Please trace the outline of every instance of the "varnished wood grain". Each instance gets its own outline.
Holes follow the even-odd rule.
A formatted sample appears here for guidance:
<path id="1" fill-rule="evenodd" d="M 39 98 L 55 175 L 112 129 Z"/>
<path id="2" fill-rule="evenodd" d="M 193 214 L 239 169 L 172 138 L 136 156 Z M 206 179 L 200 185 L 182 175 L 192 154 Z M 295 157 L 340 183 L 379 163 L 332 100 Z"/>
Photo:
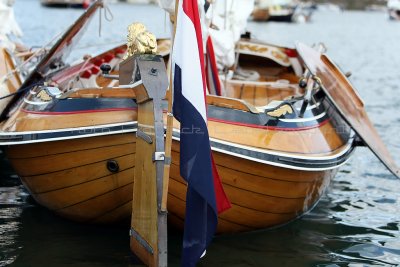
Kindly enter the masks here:
<path id="1" fill-rule="evenodd" d="M 21 178 L 27 188 L 31 188 L 31 193 L 36 194 L 41 194 L 53 191 L 57 191 L 76 186 L 78 187 L 83 184 L 90 181 L 104 178 L 105 179 L 113 179 L 109 176 L 112 174 L 107 168 L 107 160 L 97 162 L 76 167 L 69 169 L 65 169 L 47 174 L 32 176 L 25 176 Z M 135 155 L 134 153 L 123 156 L 110 158 L 117 162 L 119 166 L 120 172 L 125 171 L 134 167 Z"/>
<path id="2" fill-rule="evenodd" d="M 114 211 L 116 208 L 121 206 L 128 202 L 132 199 L 132 183 L 117 188 L 113 188 L 106 193 L 101 195 L 95 196 L 87 201 L 78 203 L 72 206 L 57 210 L 55 212 L 60 215 L 75 221 L 86 222 L 90 222 L 107 214 Z M 113 218 L 113 223 L 118 219 L 124 218 L 123 216 L 118 216 L 117 218 Z M 130 212 L 125 215 L 130 216 Z"/>
<path id="3" fill-rule="evenodd" d="M 91 219 L 89 222 L 92 223 L 99 224 L 97 223 L 104 224 L 110 224 L 124 220 L 130 219 L 131 212 L 132 208 L 132 201 L 131 199 L 127 202 L 122 204 L 122 205 L 114 207 L 115 208 L 111 210 L 106 212 L 99 216 Z"/>
<path id="4" fill-rule="evenodd" d="M 270 166 L 241 159 L 219 153 L 213 153 L 225 189 L 233 204 L 232 211 L 220 216 L 218 231 L 222 233 L 242 231 L 264 227 L 269 227 L 295 218 L 304 212 L 314 204 L 327 186 L 334 171 L 320 172 L 302 172 Z M 33 194 L 42 205 L 54 210 L 59 214 L 75 220 L 105 223 L 129 217 L 129 204 L 132 197 L 132 189 L 125 188 L 132 186 L 133 173 L 131 169 L 107 176 L 101 176 L 107 172 L 104 161 L 87 165 L 74 167 L 70 170 L 59 170 L 53 174 L 32 176 L 28 175 L 23 178 L 26 185 L 30 190 L 41 194 Z M 62 146 L 63 141 L 55 142 L 53 147 L 45 148 L 50 143 L 34 144 L 32 148 L 27 150 L 27 155 L 24 157 L 16 151 L 12 151 L 12 160 L 23 160 L 23 165 L 31 165 L 30 159 L 35 161 L 43 157 L 48 161 L 57 162 L 63 165 L 61 160 L 54 161 L 49 157 L 57 157 L 74 153 L 76 158 L 82 158 L 78 153 L 86 151 L 97 151 L 104 142 L 103 159 L 114 158 L 120 163 L 121 169 L 129 168 L 134 157 L 130 154 L 115 158 L 110 156 L 111 151 L 106 148 L 114 143 L 116 147 L 126 150 L 126 143 L 136 143 L 134 134 L 121 134 L 113 137 L 109 136 L 90 138 L 85 142 L 79 142 L 75 140 L 69 140 L 70 144 L 83 144 L 80 151 L 70 146 Z M 171 183 L 169 188 L 168 211 L 175 216 L 170 222 L 180 222 L 176 218 L 184 218 L 185 197 L 186 187 L 184 181 L 179 175 L 179 143 L 173 141 L 173 147 L 171 173 Z M 106 200 L 109 204 L 97 206 L 101 198 Z M 52 167 L 57 170 L 63 167 Z M 23 149 L 18 151 L 23 154 Z M 113 196 L 118 199 L 112 200 Z M 242 218 L 247 218 L 244 222 Z"/>
<path id="5" fill-rule="evenodd" d="M 10 129 L 13 131 L 35 131 L 59 129 L 93 126 L 99 125 L 129 122 L 136 120 L 137 116 L 136 110 L 108 111 L 103 111 L 86 113 L 66 114 L 37 114 L 27 113 L 21 110 L 3 124 L 3 129 Z"/>
<path id="6" fill-rule="evenodd" d="M 154 105 L 152 101 L 139 104 L 138 113 L 138 118 L 139 130 L 146 134 L 152 139 L 151 145 L 141 138 L 137 138 L 136 143 L 137 148 L 135 166 L 132 209 L 131 228 L 135 230 L 150 246 L 154 251 L 151 255 L 138 240 L 132 235 L 130 239 L 131 250 L 144 262 L 149 266 L 158 266 L 158 222 L 157 189 L 157 180 L 155 163 L 152 159 L 156 150 L 156 137 L 154 127 Z"/>
<path id="7" fill-rule="evenodd" d="M 265 195 L 291 199 L 304 199 L 308 195 L 310 188 L 314 187 L 320 184 L 323 177 L 321 172 L 315 173 L 315 178 L 303 178 L 306 174 L 301 175 L 296 171 L 293 170 L 292 174 L 296 172 L 297 179 L 290 178 L 290 171 L 284 171 L 281 169 L 274 168 L 276 169 L 275 173 L 271 173 L 272 168 L 265 168 L 263 164 L 253 165 L 261 170 L 259 175 L 248 173 L 239 168 L 243 165 L 234 166 L 227 164 L 228 160 L 221 161 L 222 158 L 227 158 L 232 156 L 223 155 L 214 152 L 213 154 L 215 158 L 219 158 L 216 161 L 218 171 L 221 177 L 223 177 L 223 183 L 227 185 L 251 192 L 255 194 L 261 194 Z M 172 159 L 173 167 L 170 174 L 179 179 L 179 154 L 174 151 Z M 245 161 L 241 161 L 237 163 L 245 163 Z M 183 184 L 184 180 L 178 180 Z M 314 174 L 313 172 L 308 175 Z"/>
<path id="8" fill-rule="evenodd" d="M 132 183 L 132 178 L 134 174 L 133 168 L 130 168 L 117 173 L 118 174 L 110 174 L 106 176 L 79 184 L 43 193 L 32 194 L 36 201 L 52 210 L 57 210 L 62 209 L 79 204 L 101 195 L 108 193 L 112 189 L 121 187 Z"/>
<path id="9" fill-rule="evenodd" d="M 102 88 L 77 88 L 73 90 L 70 91 L 64 95 L 63 94 L 63 98 L 122 98 L 135 99 L 136 97 L 135 93 L 133 88 L 110 88 L 104 87 Z"/>
<path id="10" fill-rule="evenodd" d="M 241 83 L 237 82 L 231 82 L 227 81 L 225 89 L 226 93 L 225 97 L 235 98 L 243 100 L 252 105 L 257 106 L 264 106 L 274 100 L 282 100 L 285 98 L 296 94 L 295 88 L 286 87 L 288 88 L 274 88 L 267 84 L 248 84 L 245 82 Z"/>
<path id="11" fill-rule="evenodd" d="M 29 190 L 39 202 L 62 216 L 79 221 L 102 223 L 109 223 L 129 217 L 133 206 L 138 215 L 145 219 L 138 223 L 133 221 L 133 228 L 146 231 L 145 239 L 154 246 L 157 232 L 155 225 L 154 201 L 155 191 L 145 191 L 146 179 L 155 177 L 149 165 L 139 160 L 135 165 L 135 153 L 140 152 L 150 158 L 155 148 L 141 140 L 136 140 L 134 133 L 122 134 L 16 146 L 10 146 L 7 152 L 11 162 Z M 308 172 L 272 166 L 214 151 L 214 158 L 224 187 L 234 207 L 219 216 L 218 233 L 254 230 L 279 225 L 296 218 L 311 208 L 316 203 L 334 175 L 336 170 Z M 330 122 L 300 131 L 286 131 L 241 125 L 211 118 L 208 124 L 211 138 L 218 140 L 246 146 L 250 149 L 263 149 L 298 156 L 318 157 L 335 155 L 344 151 L 345 141 L 336 133 L 334 123 Z M 31 114 L 19 109 L 1 128 L 7 131 L 24 131 L 47 130 L 99 125 L 137 120 L 139 112 L 132 110 L 55 115 L 45 114 Z M 254 106 L 263 106 L 274 100 L 280 100 L 298 94 L 298 89 L 291 87 L 276 88 L 264 83 L 225 82 L 227 95 L 235 98 L 207 96 L 207 104 L 253 113 L 259 112 Z M 173 140 L 172 149 L 171 179 L 168 196 L 169 221 L 181 228 L 185 211 L 186 184 L 179 174 L 179 143 Z M 269 81 L 275 78 L 284 78 L 290 81 L 296 80 L 290 69 L 272 64 L 265 67 L 261 66 L 257 69 L 262 76 L 261 81 Z M 105 167 L 108 159 L 118 160 L 120 171 L 114 174 Z M 151 107 L 144 110 L 146 120 L 151 121 Z M 254 66 L 254 62 L 244 60 L 242 67 Z M 108 96 L 119 91 L 102 92 L 99 96 Z M 81 96 L 94 96 L 93 92 L 81 92 Z M 174 128 L 179 127 L 179 123 L 175 121 Z M 150 127 L 148 133 L 153 134 Z"/>
<path id="12" fill-rule="evenodd" d="M 132 154 L 128 151 L 135 151 L 135 143 L 129 143 L 131 144 L 117 145 L 91 149 L 64 153 L 60 154 L 38 157 L 31 158 L 15 159 L 11 161 L 12 165 L 19 175 L 23 177 L 28 176 L 48 174 L 62 170 L 65 170 L 97 162 L 105 161 L 105 160 L 130 154 Z M 51 145 L 51 142 L 48 142 L 47 145 Z"/>
<path id="13" fill-rule="evenodd" d="M 224 188 L 233 206 L 230 210 L 220 215 L 218 233 L 244 231 L 254 229 L 265 228 L 281 224 L 296 218 L 311 208 L 321 196 L 337 170 L 314 172 L 302 172 L 255 163 L 245 160 L 239 160 L 234 157 L 214 152 L 214 156 Z M 172 156 L 171 175 L 169 197 L 169 213 L 174 215 L 172 221 L 176 223 L 183 223 L 176 218 L 184 218 L 185 196 L 185 183 L 179 175 L 179 168 L 178 153 L 174 152 Z M 245 172 L 248 171 L 257 173 L 257 175 Z"/>
<path id="14" fill-rule="evenodd" d="M 10 159 L 21 159 L 53 155 L 67 153 L 76 151 L 87 150 L 104 147 L 114 146 L 119 145 L 123 145 L 136 142 L 136 137 L 135 133 L 130 133 L 128 134 L 105 135 L 103 136 L 86 138 L 82 139 L 72 139 L 60 141 L 55 141 L 47 144 L 43 143 L 38 143 L 26 144 L 22 146 L 9 146 L 7 149 L 7 157 Z"/>
<path id="15" fill-rule="evenodd" d="M 211 137 L 221 140 L 256 148 L 267 149 L 277 151 L 304 154 L 315 154 L 328 153 L 340 148 L 344 145 L 344 142 L 336 132 L 334 125 L 329 122 L 319 127 L 298 131 L 282 131 L 278 129 L 273 129 L 252 127 L 251 125 L 237 125 L 233 124 L 228 121 L 215 121 L 211 118 L 208 123 L 209 132 Z"/>

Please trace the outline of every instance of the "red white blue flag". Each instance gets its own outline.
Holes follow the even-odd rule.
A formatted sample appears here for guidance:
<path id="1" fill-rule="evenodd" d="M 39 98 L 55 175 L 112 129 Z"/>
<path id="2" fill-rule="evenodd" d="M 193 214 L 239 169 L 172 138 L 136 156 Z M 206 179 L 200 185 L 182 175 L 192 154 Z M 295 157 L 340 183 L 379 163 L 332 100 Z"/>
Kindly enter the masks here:
<path id="1" fill-rule="evenodd" d="M 202 34 L 197 0 L 180 0 L 178 10 L 172 59 L 174 70 L 174 98 L 173 111 L 174 115 L 181 125 L 180 134 L 180 174 L 187 182 L 188 186 L 186 198 L 186 210 L 181 264 L 186 267 L 195 266 L 209 244 L 217 228 L 218 214 L 231 206 L 224 192 L 212 157 L 207 126 L 207 115 L 205 99 L 206 93 L 205 73 Z"/>

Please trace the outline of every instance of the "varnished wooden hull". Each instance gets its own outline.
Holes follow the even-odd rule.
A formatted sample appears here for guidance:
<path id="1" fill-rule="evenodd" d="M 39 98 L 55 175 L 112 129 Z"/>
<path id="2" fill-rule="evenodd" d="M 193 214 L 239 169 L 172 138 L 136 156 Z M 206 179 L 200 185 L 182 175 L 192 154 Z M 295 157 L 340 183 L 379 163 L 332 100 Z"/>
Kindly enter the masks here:
<path id="1" fill-rule="evenodd" d="M 132 184 L 134 172 L 135 142 L 135 133 L 119 134 L 80 139 L 11 146 L 7 150 L 10 161 L 23 182 L 37 202 L 64 217 L 81 222 L 102 223 L 112 223 L 131 216 Z M 214 151 L 215 160 L 226 192 L 232 204 L 232 209 L 220 215 L 218 229 L 219 233 L 247 231 L 266 228 L 286 223 L 296 218 L 314 206 L 336 172 L 335 169 L 320 171 L 302 171 L 264 164 Z M 180 227 L 184 219 L 186 186 L 179 174 L 179 142 L 175 141 L 173 147 L 170 185 L 168 203 L 170 222 Z M 115 174 L 106 168 L 109 160 L 118 161 L 119 171 Z"/>
<path id="2" fill-rule="evenodd" d="M 290 61 L 287 49 L 255 46 L 246 41 L 240 49 L 244 55 L 240 60 L 243 70 L 256 68 L 261 78 L 257 81 L 224 80 L 225 97 L 207 96 L 210 141 L 219 173 L 225 190 L 233 205 L 232 209 L 221 214 L 218 229 L 219 233 L 247 231 L 285 224 L 311 209 L 317 202 L 339 166 L 345 163 L 353 149 L 353 137 L 350 130 L 330 107 L 323 95 L 316 93 L 312 104 L 299 116 L 302 105 L 301 95 L 305 92 L 292 83 L 298 79 L 290 68 Z M 0 145 L 6 145 L 10 161 L 23 182 L 37 202 L 60 215 L 80 222 L 107 223 L 118 221 L 131 215 L 137 122 L 138 113 L 136 100 L 128 99 L 118 99 L 79 90 L 79 98 L 73 98 L 69 88 L 81 87 L 90 88 L 109 87 L 117 85 L 118 81 L 112 81 L 99 75 L 98 65 L 106 61 L 115 68 L 125 50 L 120 47 L 90 59 L 85 68 L 82 63 L 49 75 L 46 79 L 59 86 L 51 92 L 42 86 L 34 88 L 27 94 L 20 93 L 14 100 L 15 108 L 3 111 L 5 120 L 0 124 Z M 181 227 L 185 211 L 186 184 L 179 175 L 179 123 L 175 121 L 170 185 L 168 202 L 169 218 L 173 224 Z M 264 51 L 263 60 L 272 58 L 271 64 L 260 63 L 254 52 Z M 112 161 L 117 161 L 119 166 L 118 172 L 106 166 Z"/>
<path id="3" fill-rule="evenodd" d="M 8 147 L 8 157 L 23 183 L 38 203 L 63 216 L 77 221 L 88 222 L 114 222 L 130 215 L 132 192 L 132 184 L 134 172 L 135 142 L 136 138 L 133 133 L 123 135 L 107 136 L 24 145 Z M 118 161 L 119 171 L 114 173 L 107 169 L 107 163 L 110 160 Z"/>
<path id="4" fill-rule="evenodd" d="M 293 170 L 250 161 L 221 153 L 214 153 L 215 161 L 226 193 L 232 205 L 231 209 L 219 215 L 218 229 L 219 233 L 248 231 L 262 229 L 284 224 L 293 220 L 309 210 L 315 205 L 335 174 L 336 170 L 312 172 Z M 168 206 L 170 220 L 182 227 L 185 208 L 185 183 L 179 175 L 179 151 L 178 144 L 174 143 L 173 149 Z"/>

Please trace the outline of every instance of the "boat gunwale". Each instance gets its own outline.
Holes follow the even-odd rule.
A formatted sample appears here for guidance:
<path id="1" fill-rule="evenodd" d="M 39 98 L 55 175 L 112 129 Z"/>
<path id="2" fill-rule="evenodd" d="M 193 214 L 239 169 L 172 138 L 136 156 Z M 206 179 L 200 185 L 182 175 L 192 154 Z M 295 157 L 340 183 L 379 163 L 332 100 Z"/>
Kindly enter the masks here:
<path id="1" fill-rule="evenodd" d="M 321 155 L 320 157 L 313 153 L 313 156 L 299 155 L 298 153 L 280 152 L 264 149 L 259 149 L 251 147 L 232 143 L 212 138 L 210 138 L 211 147 L 212 151 L 218 152 L 232 156 L 264 164 L 272 165 L 273 166 L 298 170 L 307 171 L 324 171 L 337 168 L 345 164 L 349 159 L 355 147 L 354 144 L 355 137 L 351 136 L 345 145 L 333 151 L 338 151 L 338 153 L 327 156 Z M 269 156 L 275 159 L 274 161 L 261 159 L 256 157 L 253 157 L 235 152 L 229 151 L 227 149 L 217 148 L 215 144 L 224 143 L 229 146 L 252 152 Z M 181 140 L 175 135 L 173 135 L 173 140 L 177 141 Z M 298 165 L 301 164 L 304 166 L 297 166 L 292 164 L 294 163 Z"/>
<path id="2" fill-rule="evenodd" d="M 350 155 L 354 149 L 354 133 L 348 140 L 346 144 L 333 151 L 331 155 L 320 155 L 316 154 L 310 155 L 301 155 L 297 153 L 283 152 L 252 147 L 233 143 L 214 138 L 210 138 L 211 148 L 214 151 L 261 163 L 268 164 L 275 166 L 299 170 L 318 171 L 333 169 L 338 167 L 346 163 Z M 34 135 L 45 133 L 51 134 L 58 133 L 63 137 L 47 139 L 26 140 L 18 141 L 12 141 L 0 143 L 2 145 L 14 145 L 34 143 L 41 143 L 53 141 L 58 141 L 108 135 L 112 135 L 124 133 L 132 133 L 137 132 L 137 122 L 125 122 L 111 125 L 114 127 L 123 128 L 119 130 L 110 131 L 110 125 L 74 128 L 66 129 L 71 132 L 80 133 L 80 135 L 70 136 L 65 136 L 65 129 L 54 131 L 50 130 L 42 131 L 29 132 L 29 134 Z M 179 142 L 179 130 L 174 129 L 173 139 Z M 87 130 L 92 130 L 98 129 L 97 133 L 87 133 Z M 20 133 L 11 133 L 7 136 L 17 136 L 22 134 Z M 236 152 L 229 151 L 229 148 L 234 148 Z M 253 156 L 248 155 L 260 155 L 264 158 Z M 276 160 L 265 160 L 265 158 L 272 158 Z M 244 153 L 237 153 L 238 149 Z M 124 128 L 124 126 L 129 126 L 129 129 Z M 3 134 L 0 133 L 0 140 Z M 108 131 L 102 131 L 106 129 Z"/>

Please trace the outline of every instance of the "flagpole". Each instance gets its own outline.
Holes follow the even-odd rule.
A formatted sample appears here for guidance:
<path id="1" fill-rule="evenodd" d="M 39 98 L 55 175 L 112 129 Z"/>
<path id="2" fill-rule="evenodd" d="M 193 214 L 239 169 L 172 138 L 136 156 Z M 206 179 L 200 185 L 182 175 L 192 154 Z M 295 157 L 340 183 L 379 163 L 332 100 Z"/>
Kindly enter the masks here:
<path id="1" fill-rule="evenodd" d="M 167 211 L 167 204 L 168 194 L 169 180 L 171 160 L 172 135 L 173 131 L 173 116 L 172 112 L 173 96 L 173 81 L 172 76 L 173 78 L 172 72 L 173 68 L 171 58 L 174 42 L 176 30 L 177 16 L 178 10 L 179 0 L 175 0 L 175 11 L 173 25 L 172 39 L 170 57 L 170 70 L 169 89 L 166 94 L 166 98 L 168 102 L 167 115 L 166 135 L 165 146 L 165 157 L 166 161 L 164 166 L 163 185 L 163 191 L 161 207 L 161 211 Z"/>

